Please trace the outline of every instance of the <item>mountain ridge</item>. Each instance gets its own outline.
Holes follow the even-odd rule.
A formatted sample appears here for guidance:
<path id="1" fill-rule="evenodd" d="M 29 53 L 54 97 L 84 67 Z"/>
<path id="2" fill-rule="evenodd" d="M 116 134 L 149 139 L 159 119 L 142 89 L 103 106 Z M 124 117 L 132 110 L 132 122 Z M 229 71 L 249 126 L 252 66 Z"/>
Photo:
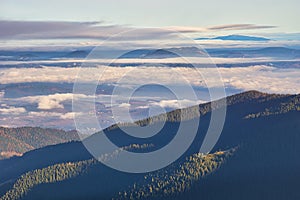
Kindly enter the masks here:
<path id="1" fill-rule="evenodd" d="M 219 36 L 211 38 L 197 38 L 194 40 L 223 40 L 227 41 L 225 40 L 234 41 L 259 41 L 261 42 L 270 41 L 270 39 L 262 37 L 254 36 L 238 35 L 228 35 L 224 36 Z"/>

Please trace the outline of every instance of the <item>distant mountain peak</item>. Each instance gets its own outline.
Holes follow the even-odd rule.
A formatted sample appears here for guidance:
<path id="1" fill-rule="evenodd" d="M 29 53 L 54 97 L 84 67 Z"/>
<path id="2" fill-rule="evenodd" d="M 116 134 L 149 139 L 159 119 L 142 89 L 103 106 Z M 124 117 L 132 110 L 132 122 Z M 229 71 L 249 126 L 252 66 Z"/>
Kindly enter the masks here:
<path id="1" fill-rule="evenodd" d="M 237 41 L 269 41 L 270 39 L 262 37 L 256 36 L 237 35 L 229 35 L 225 36 L 220 36 L 212 38 L 198 38 L 195 40 L 220 40 Z"/>

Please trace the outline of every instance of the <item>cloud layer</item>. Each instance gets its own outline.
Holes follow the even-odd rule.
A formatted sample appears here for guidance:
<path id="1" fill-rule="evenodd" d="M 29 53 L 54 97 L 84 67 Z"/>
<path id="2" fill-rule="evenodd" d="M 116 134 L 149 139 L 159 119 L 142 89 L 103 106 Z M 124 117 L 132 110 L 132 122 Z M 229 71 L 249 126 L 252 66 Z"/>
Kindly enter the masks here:
<path id="1" fill-rule="evenodd" d="M 135 67 L 107 67 L 103 66 L 98 68 L 70 68 L 54 67 L 32 68 L 23 68 L 17 69 L 13 68 L 3 69 L 0 70 L 0 82 L 3 84 L 29 82 L 66 82 L 73 83 L 76 79 L 79 70 L 82 70 L 82 75 L 78 80 L 82 82 L 95 82 L 99 80 L 103 84 L 116 84 L 123 77 L 123 86 L 135 84 L 143 84 L 149 78 L 149 74 L 156 74 L 155 81 L 159 81 L 163 85 L 180 84 L 180 79 L 170 79 L 170 68 L 166 67 L 143 66 Z M 218 71 L 222 77 L 226 87 L 230 88 L 234 88 L 242 90 L 251 90 L 253 89 L 271 93 L 300 93 L 299 84 L 300 86 L 300 69 L 292 68 L 279 68 L 263 65 L 256 65 L 248 67 L 218 68 L 216 73 L 216 68 L 203 68 L 196 71 L 192 68 L 178 67 L 171 69 L 176 73 L 187 79 L 191 85 L 198 86 L 205 86 L 205 83 L 200 73 L 208 75 L 215 75 Z M 40 108 L 47 109 L 47 106 L 59 108 L 61 107 L 60 102 L 53 99 L 41 99 L 39 104 Z M 65 100 L 70 97 L 66 95 L 64 96 L 60 96 L 61 100 Z M 214 77 L 210 77 L 213 83 Z"/>
<path id="2" fill-rule="evenodd" d="M 0 83 L 7 83 L 9 87 L 4 87 L 0 92 L 0 99 L 1 103 L 0 108 L 0 126 L 29 126 L 42 125 L 48 127 L 52 127 L 70 129 L 74 128 L 73 119 L 75 115 L 84 115 L 80 110 L 72 111 L 72 99 L 83 99 L 85 103 L 84 106 L 95 106 L 94 101 L 96 101 L 97 113 L 96 113 L 104 126 L 108 126 L 114 123 L 115 118 L 112 117 L 111 108 L 115 108 L 123 113 L 124 110 L 133 109 L 133 119 L 139 119 L 147 116 L 149 107 L 155 108 L 151 114 L 157 114 L 163 110 L 158 107 L 168 110 L 195 105 L 204 102 L 200 100 L 194 101 L 187 98 L 178 100 L 172 97 L 168 98 L 155 89 L 156 94 L 142 93 L 149 96 L 138 96 L 128 102 L 126 96 L 122 93 L 117 93 L 112 96 L 111 86 L 120 86 L 123 93 L 136 85 L 142 86 L 146 83 L 151 82 L 154 74 L 156 79 L 161 85 L 181 87 L 181 85 L 189 84 L 199 93 L 206 87 L 205 80 L 201 75 L 205 75 L 215 87 L 221 86 L 218 82 L 218 77 L 215 77 L 217 71 L 221 76 L 224 84 L 227 91 L 236 91 L 259 90 L 263 92 L 274 93 L 283 93 L 296 94 L 300 93 L 300 68 L 279 68 L 263 65 L 254 65 L 249 67 L 217 68 L 202 68 L 197 71 L 192 68 L 180 67 L 172 68 L 166 67 L 144 66 L 135 67 L 131 66 L 123 67 L 106 67 L 104 72 L 103 67 L 87 68 L 83 69 L 83 75 L 80 80 L 85 83 L 96 82 L 100 78 L 100 84 L 105 86 L 103 91 L 95 96 L 84 94 L 73 94 L 69 92 L 53 93 L 33 96 L 31 89 L 27 91 L 28 94 L 21 97 L 6 97 L 5 90 L 14 88 L 14 83 L 28 83 L 33 86 L 34 82 L 51 82 L 64 84 L 64 82 L 73 83 L 80 68 L 47 67 L 37 68 L 14 68 L 0 69 Z M 206 100 L 202 94 L 199 97 Z"/>
<path id="3" fill-rule="evenodd" d="M 80 22 L 58 21 L 16 21 L 0 20 L 0 30 L 1 28 L 0 38 L 5 40 L 10 39 L 18 39 L 22 40 L 31 39 L 99 39 L 106 39 L 112 35 L 128 31 L 137 28 L 132 26 L 118 25 L 108 25 L 103 22 Z M 172 33 L 169 31 L 171 30 L 184 33 L 207 32 L 213 31 L 240 30 L 247 30 L 264 29 L 275 28 L 275 26 L 266 25 L 244 24 L 225 24 L 227 25 L 222 25 L 207 27 L 188 27 L 180 26 L 168 27 L 160 29 L 144 29 L 140 28 L 133 35 L 127 35 L 127 38 L 120 37 L 119 39 L 126 40 L 153 40 L 153 38 L 167 37 L 171 37 Z"/>

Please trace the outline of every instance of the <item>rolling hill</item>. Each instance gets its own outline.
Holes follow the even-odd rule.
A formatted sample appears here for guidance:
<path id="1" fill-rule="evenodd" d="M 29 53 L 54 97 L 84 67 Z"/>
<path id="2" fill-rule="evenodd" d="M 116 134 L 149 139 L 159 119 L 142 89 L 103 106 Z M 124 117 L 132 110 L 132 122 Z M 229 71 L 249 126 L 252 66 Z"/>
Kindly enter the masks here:
<path id="1" fill-rule="evenodd" d="M 0 127 L 0 159 L 7 158 L 13 156 L 20 156 L 24 153 L 28 151 L 54 144 L 64 143 L 70 141 L 79 140 L 79 138 L 76 131 L 71 131 L 65 132 L 67 131 L 46 128 L 46 129 L 41 128 L 37 127 L 28 127 L 12 128 L 8 128 Z"/>

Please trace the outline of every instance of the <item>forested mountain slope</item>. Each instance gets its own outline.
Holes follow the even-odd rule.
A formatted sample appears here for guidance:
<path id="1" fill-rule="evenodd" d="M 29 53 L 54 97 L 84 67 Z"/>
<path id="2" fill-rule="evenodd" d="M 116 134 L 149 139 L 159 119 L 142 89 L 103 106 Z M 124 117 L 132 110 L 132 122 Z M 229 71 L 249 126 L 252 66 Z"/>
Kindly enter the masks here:
<path id="1" fill-rule="evenodd" d="M 173 139 L 181 119 L 186 123 L 199 117 L 199 112 L 194 112 L 198 109 L 200 113 L 200 124 L 196 138 L 188 150 L 172 165 L 155 172 L 140 174 L 127 174 L 109 168 L 98 162 L 91 156 L 80 142 L 74 142 L 46 147 L 26 153 L 21 157 L 17 157 L 0 161 L 0 191 L 4 199 L 159 199 L 270 199 L 274 200 L 289 199 L 300 199 L 300 193 L 298 187 L 300 183 L 300 161 L 298 153 L 300 152 L 300 128 L 299 95 L 272 95 L 253 91 L 227 97 L 228 106 L 226 121 L 221 136 L 211 154 L 199 154 L 198 152 L 209 124 L 211 109 L 218 109 L 218 101 L 213 106 L 209 103 L 185 109 L 172 111 L 164 116 L 159 116 L 136 122 L 140 125 L 159 123 L 161 119 L 168 118 L 164 128 L 156 135 L 148 139 L 134 139 L 124 133 L 116 125 L 105 130 L 106 135 L 123 150 L 142 152 L 157 150 Z M 97 139 L 97 133 L 87 139 L 92 140 Z M 179 118 L 182 111 L 184 118 Z M 122 126 L 131 126 L 129 123 Z"/>

